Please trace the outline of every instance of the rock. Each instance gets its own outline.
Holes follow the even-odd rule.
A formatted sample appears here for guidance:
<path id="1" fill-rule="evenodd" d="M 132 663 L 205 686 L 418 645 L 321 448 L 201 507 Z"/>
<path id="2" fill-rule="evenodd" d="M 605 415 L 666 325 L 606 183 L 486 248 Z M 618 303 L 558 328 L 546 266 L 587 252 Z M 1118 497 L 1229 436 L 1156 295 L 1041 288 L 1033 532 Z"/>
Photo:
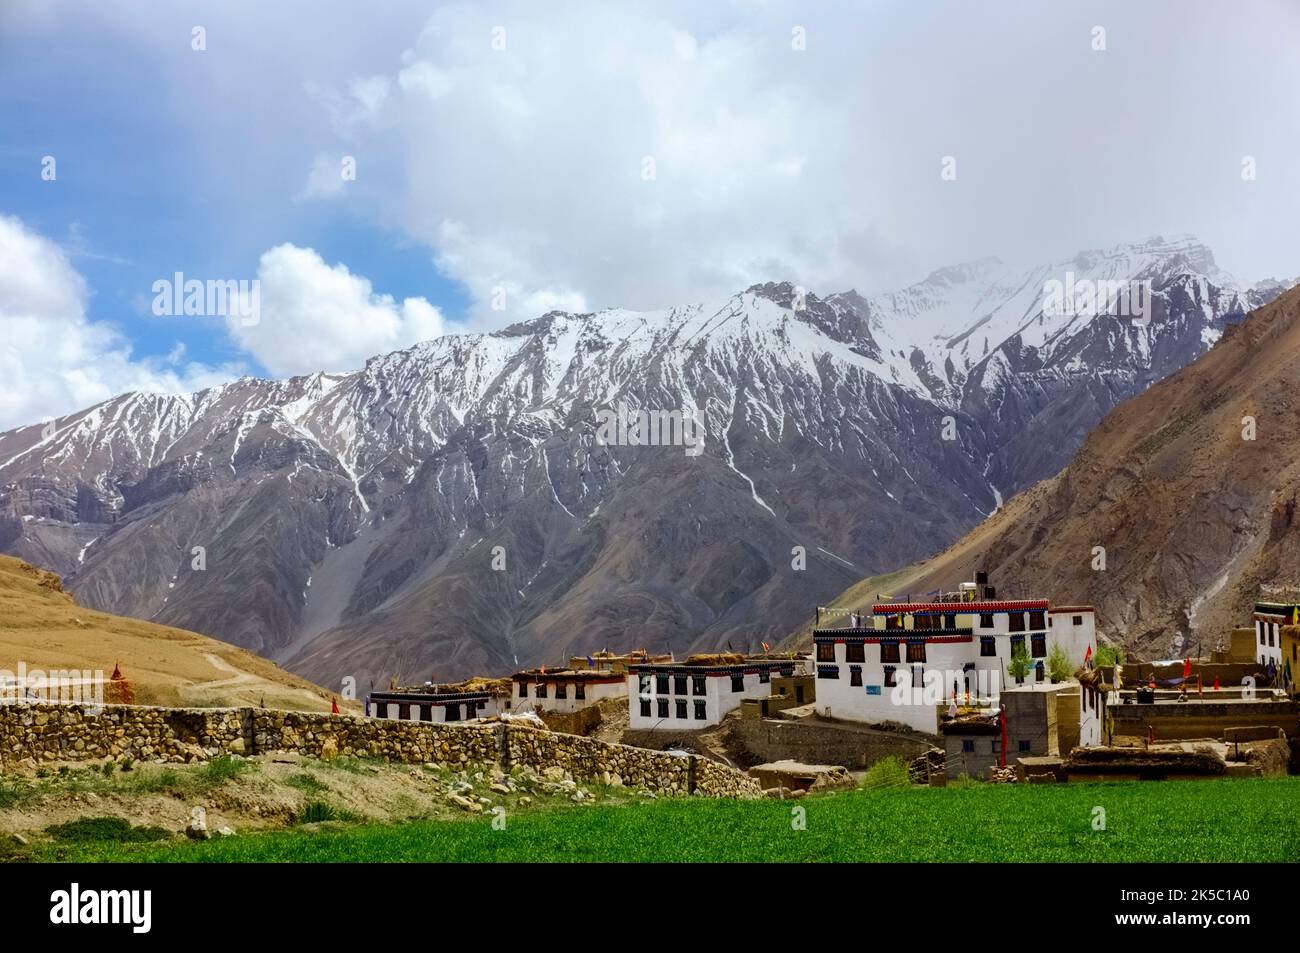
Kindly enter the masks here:
<path id="1" fill-rule="evenodd" d="M 202 812 L 196 812 L 191 818 L 184 831 L 185 835 L 191 839 L 198 840 L 206 840 L 210 839 L 211 835 L 207 827 L 205 814 Z"/>
<path id="2" fill-rule="evenodd" d="M 15 832 L 12 836 L 13 841 L 20 846 L 25 846 L 29 844 L 28 839 L 23 835 Z"/>
<path id="3" fill-rule="evenodd" d="M 235 830 L 229 826 L 220 827 L 217 832 L 220 836 L 224 837 L 237 836 Z"/>
<path id="4" fill-rule="evenodd" d="M 448 798 L 450 802 L 463 809 L 472 813 L 481 813 L 484 807 L 479 803 L 457 794 L 450 794 Z"/>
<path id="5" fill-rule="evenodd" d="M 321 742 L 319 756 L 321 760 L 328 761 L 337 758 L 339 753 L 337 741 L 332 738 L 328 738 Z"/>
<path id="6" fill-rule="evenodd" d="M 547 765 L 542 772 L 542 776 L 549 781 L 556 782 L 566 779 L 567 773 L 564 768 L 558 765 Z"/>
<path id="7" fill-rule="evenodd" d="M 490 789 L 491 790 L 499 794 L 506 795 L 512 793 L 512 789 L 506 785 L 498 782 L 491 784 Z"/>
<path id="8" fill-rule="evenodd" d="M 532 804 L 532 797 L 524 796 L 519 799 L 520 806 L 527 807 Z"/>

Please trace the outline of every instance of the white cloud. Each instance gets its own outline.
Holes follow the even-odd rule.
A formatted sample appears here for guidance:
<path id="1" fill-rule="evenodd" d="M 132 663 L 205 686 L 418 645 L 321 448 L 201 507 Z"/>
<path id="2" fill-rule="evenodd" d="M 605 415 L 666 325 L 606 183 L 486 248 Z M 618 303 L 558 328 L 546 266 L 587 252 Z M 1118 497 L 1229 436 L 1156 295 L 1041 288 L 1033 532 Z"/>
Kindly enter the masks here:
<path id="1" fill-rule="evenodd" d="M 1294 258 L 1294 244 L 1264 210 L 1295 200 L 1298 180 L 1280 171 L 1244 191 L 1235 165 L 1240 154 L 1291 155 L 1296 134 L 1271 120 L 1293 97 L 1296 61 L 1281 53 L 1277 34 L 1295 15 L 1272 3 L 1249 25 L 1207 9 L 1204 17 L 1170 20 L 1175 4 L 1108 4 L 1100 22 L 1084 4 L 1051 5 L 942 3 L 937 11 L 904 5 L 696 4 L 666 0 L 609 5 L 501 0 L 489 6 L 458 1 L 438 7 L 408 48 L 394 52 L 381 83 L 372 58 L 358 77 L 320 84 L 317 98 L 337 137 L 364 162 L 366 213 L 426 243 L 444 272 L 467 285 L 478 318 L 491 323 L 534 316 L 537 301 L 574 301 L 587 308 L 664 306 L 740 289 L 753 282 L 787 278 L 818 290 L 888 290 L 943 265 L 993 254 L 1028 261 L 1169 230 L 1196 232 L 1232 267 L 1252 232 L 1248 275 Z M 1109 50 L 1093 51 L 1090 30 L 1095 21 L 1109 24 Z M 958 180 L 940 178 L 941 159 L 956 156 Z M 507 289 L 507 315 L 490 311 L 498 288 Z M 656 161 L 653 182 L 640 174 L 647 155 Z M 794 28 L 804 30 L 806 50 L 791 43 Z M 1060 148 L 1069 128 L 1079 148 Z"/>
<path id="2" fill-rule="evenodd" d="M 25 226 L 18 218 L 0 215 L 0 382 L 0 430 L 77 410 L 126 391 L 185 392 L 218 383 L 238 373 L 236 367 L 212 368 L 199 364 L 182 364 L 183 352 L 174 350 L 167 359 L 135 358 L 128 340 L 113 326 L 86 318 L 87 286 L 59 246 Z"/>
<path id="3" fill-rule="evenodd" d="M 352 274 L 344 264 L 328 265 L 315 250 L 282 243 L 261 255 L 258 276 L 261 283 L 261 313 L 259 323 L 246 327 L 235 314 L 226 323 L 232 337 L 274 375 L 288 375 L 325 371 L 336 372 L 357 369 L 367 358 L 443 334 L 443 319 L 439 310 L 423 298 L 407 298 L 399 304 L 390 295 L 376 294 L 367 278 Z"/>

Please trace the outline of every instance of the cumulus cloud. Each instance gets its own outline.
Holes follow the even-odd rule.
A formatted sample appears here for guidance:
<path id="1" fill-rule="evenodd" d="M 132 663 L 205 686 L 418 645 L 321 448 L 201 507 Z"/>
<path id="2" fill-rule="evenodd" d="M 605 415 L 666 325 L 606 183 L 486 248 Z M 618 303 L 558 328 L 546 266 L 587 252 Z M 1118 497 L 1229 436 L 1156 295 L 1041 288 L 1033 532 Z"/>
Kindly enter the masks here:
<path id="1" fill-rule="evenodd" d="M 27 424 L 76 410 L 126 391 L 185 392 L 218 383 L 238 373 L 234 367 L 213 368 L 184 361 L 183 348 L 162 359 L 133 357 L 131 344 L 116 327 L 86 318 L 87 285 L 60 247 L 13 217 L 0 215 L 0 382 L 0 429 Z"/>
<path id="2" fill-rule="evenodd" d="M 442 313 L 424 298 L 408 298 L 399 303 L 389 295 L 375 293 L 369 280 L 353 273 L 343 264 L 328 265 L 315 250 L 284 243 L 265 252 L 259 262 L 260 320 L 248 326 L 237 314 L 227 318 L 227 329 L 235 341 L 273 374 L 283 375 L 354 370 L 374 355 L 406 347 L 444 333 Z"/>

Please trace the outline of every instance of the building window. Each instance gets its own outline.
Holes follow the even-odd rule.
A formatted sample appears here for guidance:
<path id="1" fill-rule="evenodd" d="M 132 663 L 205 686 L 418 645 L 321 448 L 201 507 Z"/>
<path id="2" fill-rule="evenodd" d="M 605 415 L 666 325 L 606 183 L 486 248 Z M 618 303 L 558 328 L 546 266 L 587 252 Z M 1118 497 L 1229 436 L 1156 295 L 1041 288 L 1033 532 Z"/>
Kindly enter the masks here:
<path id="1" fill-rule="evenodd" d="M 651 716 L 651 704 L 650 700 L 646 698 L 642 698 L 640 701 L 640 716 L 647 718 Z"/>
<path id="2" fill-rule="evenodd" d="M 835 647 L 833 643 L 824 642 L 817 645 L 817 662 L 833 662 L 836 660 L 835 651 Z"/>
<path id="3" fill-rule="evenodd" d="M 885 666 L 883 670 L 884 672 L 884 686 L 893 688 L 896 684 L 896 667 L 892 666 Z"/>
<path id="4" fill-rule="evenodd" d="M 1011 657 L 1014 657 L 1017 653 L 1019 649 L 1023 649 L 1025 640 L 1023 635 L 1012 636 L 1010 640 L 1011 644 Z"/>
<path id="5" fill-rule="evenodd" d="M 979 618 L 979 624 L 981 628 L 990 628 L 994 627 L 994 615 L 991 613 L 980 613 Z"/>
<path id="6" fill-rule="evenodd" d="M 651 676 L 644 674 L 638 675 L 639 693 L 640 695 L 647 696 L 651 694 Z"/>
<path id="7" fill-rule="evenodd" d="M 852 663 L 861 663 L 865 662 L 865 645 L 862 643 L 852 643 L 846 645 L 846 661 Z"/>
<path id="8" fill-rule="evenodd" d="M 838 679 L 838 666 L 828 665 L 819 665 L 817 668 L 817 677 L 820 679 Z"/>
<path id="9" fill-rule="evenodd" d="M 770 679 L 771 673 L 770 669 L 762 668 L 759 672 L 759 679 L 760 683 L 765 684 L 770 683 Z"/>
<path id="10" fill-rule="evenodd" d="M 744 677 L 743 673 L 736 673 L 731 675 L 731 688 L 732 692 L 742 692 L 744 689 Z"/>
<path id="11" fill-rule="evenodd" d="M 926 661 L 926 643 L 918 641 L 907 643 L 907 661 L 910 663 L 922 663 Z"/>
<path id="12" fill-rule="evenodd" d="M 982 657 L 996 657 L 996 640 L 992 637 L 981 637 L 980 642 L 980 653 Z"/>
<path id="13" fill-rule="evenodd" d="M 409 704 L 405 703 L 399 703 L 398 708 L 398 720 L 409 720 Z"/>
<path id="14" fill-rule="evenodd" d="M 962 751 L 965 753 L 974 753 L 975 749 L 975 744 L 973 739 L 962 739 Z"/>
<path id="15" fill-rule="evenodd" d="M 1009 631 L 1016 632 L 1021 632 L 1025 630 L 1025 614 L 1022 612 L 1012 612 L 1008 614 Z"/>
<path id="16" fill-rule="evenodd" d="M 861 666 L 850 666 L 850 682 L 851 686 L 861 687 L 863 683 Z"/>
<path id="17" fill-rule="evenodd" d="M 674 675 L 674 694 L 683 695 L 687 694 L 687 676 L 684 674 Z"/>
<path id="18" fill-rule="evenodd" d="M 668 717 L 669 709 L 668 699 L 664 698 L 659 698 L 656 703 L 657 717 L 661 719 L 665 719 Z"/>
<path id="19" fill-rule="evenodd" d="M 1029 614 L 1029 627 L 1032 631 L 1046 628 L 1045 620 L 1045 616 L 1043 611 L 1031 611 Z"/>
<path id="20" fill-rule="evenodd" d="M 1083 615 L 1073 615 L 1072 618 L 1072 622 L 1074 626 L 1083 626 Z"/>
<path id="21" fill-rule="evenodd" d="M 1031 740 L 1021 739 L 1018 744 L 1019 753 L 1027 753 L 1031 751 Z"/>
<path id="22" fill-rule="evenodd" d="M 1277 624 L 1269 624 L 1269 632 L 1268 643 L 1270 647 L 1275 646 L 1275 641 L 1274 641 L 1277 628 Z"/>
<path id="23" fill-rule="evenodd" d="M 421 706 L 419 710 L 419 716 L 421 721 L 430 722 L 433 720 L 432 705 Z"/>
<path id="24" fill-rule="evenodd" d="M 656 675 L 656 690 L 658 694 L 667 695 L 669 691 L 669 676 L 665 673 Z"/>
<path id="25" fill-rule="evenodd" d="M 519 698 L 528 698 L 527 684 L 526 682 L 521 682 L 519 685 Z"/>
<path id="26" fill-rule="evenodd" d="M 585 684 L 581 682 L 575 683 L 575 699 L 581 700 L 585 700 L 586 697 L 585 692 Z"/>
<path id="27" fill-rule="evenodd" d="M 1046 638 L 1044 634 L 1034 634 L 1031 638 L 1031 656 L 1035 658 L 1045 658 L 1047 655 L 1046 642 Z"/>
<path id="28" fill-rule="evenodd" d="M 1265 643 L 1264 626 L 1265 624 L 1261 622 L 1256 622 L 1259 645 L 1264 645 Z"/>
<path id="29" fill-rule="evenodd" d="M 546 683 L 539 683 L 536 684 L 535 691 L 535 697 L 541 699 L 547 697 L 547 687 Z"/>
<path id="30" fill-rule="evenodd" d="M 880 644 L 880 659 L 882 663 L 896 663 L 900 661 L 900 644 L 896 641 L 882 641 Z"/>
<path id="31" fill-rule="evenodd" d="M 459 704 L 449 704 L 444 706 L 445 718 L 445 722 L 456 722 L 461 720 Z"/>
<path id="32" fill-rule="evenodd" d="M 556 688 L 555 699 L 567 699 L 567 683 L 561 682 L 556 684 Z"/>
<path id="33" fill-rule="evenodd" d="M 694 701 L 694 716 L 695 720 L 706 720 L 706 703 L 703 701 Z"/>
<path id="34" fill-rule="evenodd" d="M 683 720 L 687 719 L 687 701 L 684 699 L 678 699 L 675 703 L 675 710 L 676 718 Z"/>
<path id="35" fill-rule="evenodd" d="M 693 694 L 698 695 L 702 695 L 706 694 L 706 681 L 705 676 L 695 675 L 692 680 L 693 682 Z"/>
<path id="36" fill-rule="evenodd" d="M 895 616 L 886 616 L 886 630 L 899 630 L 904 628 L 902 617 L 900 614 Z"/>

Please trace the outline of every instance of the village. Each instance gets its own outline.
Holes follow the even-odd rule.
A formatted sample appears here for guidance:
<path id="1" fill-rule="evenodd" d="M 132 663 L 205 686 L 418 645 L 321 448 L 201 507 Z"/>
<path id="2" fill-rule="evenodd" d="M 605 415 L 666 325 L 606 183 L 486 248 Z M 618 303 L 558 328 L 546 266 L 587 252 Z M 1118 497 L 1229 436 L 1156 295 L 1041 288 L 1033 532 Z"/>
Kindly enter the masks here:
<path id="1" fill-rule="evenodd" d="M 520 720 L 561 733 L 593 736 L 638 747 L 703 756 L 747 771 L 774 797 L 847 785 L 882 758 L 903 758 L 913 782 L 941 786 L 958 779 L 1027 783 L 1286 775 L 1295 761 L 1293 740 L 1300 732 L 1292 665 L 1300 665 L 1300 592 L 1262 591 L 1248 625 L 1228 631 L 1204 658 L 1130 659 L 1099 636 L 1093 606 L 1052 603 L 1048 598 L 1001 598 L 983 571 L 954 589 L 879 601 L 859 609 L 817 607 L 810 654 L 772 652 L 699 654 L 680 659 L 643 650 L 620 654 L 604 650 L 496 679 L 392 688 L 367 695 L 364 712 L 370 718 L 433 722 Z"/>

